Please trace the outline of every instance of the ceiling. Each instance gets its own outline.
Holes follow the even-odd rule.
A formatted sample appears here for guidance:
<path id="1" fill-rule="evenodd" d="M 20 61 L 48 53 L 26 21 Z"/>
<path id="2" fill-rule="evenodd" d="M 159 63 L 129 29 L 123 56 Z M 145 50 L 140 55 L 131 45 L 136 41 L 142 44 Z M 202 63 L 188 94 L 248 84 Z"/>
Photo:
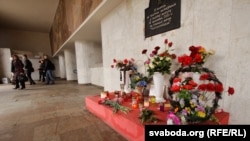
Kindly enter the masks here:
<path id="1" fill-rule="evenodd" d="M 56 12 L 58 6 L 59 0 L 0 0 L 0 28 L 1 28 L 30 31 L 39 32 L 49 33 L 54 20 L 54 16 Z M 75 41 L 80 40 L 88 40 L 92 41 L 101 42 L 101 25 L 100 27 L 101 20 L 105 15 L 114 9 L 117 5 L 124 0 L 102 0 L 102 3 L 97 7 L 95 11 L 90 14 L 89 16 L 79 27 L 64 43 L 57 51 L 54 56 L 63 51 L 63 48 L 72 47 Z"/>
<path id="2" fill-rule="evenodd" d="M 19 30 L 24 30 L 29 31 L 40 32 L 49 33 L 54 19 L 54 16 L 58 6 L 59 0 L 0 0 L 0 28 L 14 29 Z"/>

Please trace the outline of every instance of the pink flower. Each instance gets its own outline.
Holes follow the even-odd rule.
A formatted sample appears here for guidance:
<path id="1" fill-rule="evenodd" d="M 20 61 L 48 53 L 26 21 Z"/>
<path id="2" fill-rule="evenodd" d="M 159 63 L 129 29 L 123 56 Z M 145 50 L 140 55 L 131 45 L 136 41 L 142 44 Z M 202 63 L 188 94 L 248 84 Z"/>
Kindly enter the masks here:
<path id="1" fill-rule="evenodd" d="M 149 59 L 145 61 L 144 64 L 150 64 L 150 59 Z"/>
<path id="2" fill-rule="evenodd" d="M 180 125 L 181 123 L 181 122 L 178 116 L 176 115 L 172 112 L 170 112 L 167 116 L 167 120 L 172 120 L 175 125 Z"/>

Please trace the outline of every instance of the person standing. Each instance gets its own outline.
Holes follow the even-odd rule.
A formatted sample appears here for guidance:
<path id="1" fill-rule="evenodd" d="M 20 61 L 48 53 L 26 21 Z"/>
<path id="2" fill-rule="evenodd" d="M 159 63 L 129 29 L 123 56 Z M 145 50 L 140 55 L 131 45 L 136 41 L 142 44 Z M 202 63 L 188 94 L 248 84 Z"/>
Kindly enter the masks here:
<path id="1" fill-rule="evenodd" d="M 34 70 L 33 66 L 31 62 L 28 58 L 26 54 L 22 55 L 24 56 L 24 66 L 25 72 L 27 76 L 30 83 L 30 85 L 35 85 L 36 84 L 32 78 L 32 72 L 34 72 Z"/>
<path id="2" fill-rule="evenodd" d="M 51 81 L 51 84 L 55 84 L 54 72 L 53 72 L 55 68 L 53 62 L 52 64 L 51 60 L 49 60 L 47 55 L 44 55 L 44 63 L 45 67 L 46 79 L 46 84 L 50 84 Z"/>
<path id="3" fill-rule="evenodd" d="M 11 71 L 14 75 L 15 83 L 15 88 L 13 89 L 17 89 L 20 88 L 20 86 L 21 85 L 21 89 L 25 89 L 25 80 L 23 79 L 25 76 L 23 66 L 24 68 L 24 65 L 22 61 L 21 61 L 17 55 L 13 55 L 13 58 L 11 66 Z M 19 86 L 19 82 L 20 84 Z"/>
<path id="4" fill-rule="evenodd" d="M 45 66 L 43 58 L 42 57 L 39 61 L 40 64 L 38 69 L 39 71 L 39 81 L 45 82 Z"/>

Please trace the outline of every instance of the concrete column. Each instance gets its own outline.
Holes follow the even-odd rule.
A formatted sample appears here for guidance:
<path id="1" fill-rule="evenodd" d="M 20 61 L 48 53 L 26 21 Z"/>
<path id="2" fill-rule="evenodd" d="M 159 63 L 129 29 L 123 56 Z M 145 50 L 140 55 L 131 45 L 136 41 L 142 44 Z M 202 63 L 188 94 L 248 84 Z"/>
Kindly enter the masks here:
<path id="1" fill-rule="evenodd" d="M 64 52 L 65 62 L 66 78 L 68 80 L 77 80 L 76 64 L 76 58 L 74 50 L 74 48 L 70 49 L 65 49 Z"/>
<path id="2" fill-rule="evenodd" d="M 102 62 L 102 54 L 100 45 L 94 42 L 88 41 L 76 41 L 75 43 L 76 59 L 78 74 L 78 83 L 81 84 L 85 84 L 92 83 L 91 80 L 91 79 L 93 75 L 98 76 L 100 75 L 103 76 L 103 73 L 101 72 L 97 74 L 91 74 L 91 68 L 96 67 L 96 65 Z"/>
<path id="3" fill-rule="evenodd" d="M 66 72 L 65 63 L 65 59 L 63 54 L 62 54 L 58 56 L 59 60 L 59 74 L 61 79 L 65 79 L 66 77 Z"/>
<path id="4" fill-rule="evenodd" d="M 1 84 L 2 78 L 9 77 L 10 77 L 11 73 L 11 59 L 10 61 L 11 56 L 11 52 L 9 48 L 0 48 L 0 82 Z"/>

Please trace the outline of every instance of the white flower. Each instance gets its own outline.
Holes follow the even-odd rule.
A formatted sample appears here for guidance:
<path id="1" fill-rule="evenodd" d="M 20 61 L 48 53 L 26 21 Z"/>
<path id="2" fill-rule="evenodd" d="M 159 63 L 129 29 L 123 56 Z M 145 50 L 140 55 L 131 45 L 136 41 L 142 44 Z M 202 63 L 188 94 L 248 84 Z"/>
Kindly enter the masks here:
<path id="1" fill-rule="evenodd" d="M 170 57 L 165 57 L 167 58 L 164 60 L 169 61 L 172 59 Z"/>
<path id="2" fill-rule="evenodd" d="M 214 55 L 215 53 L 215 51 L 211 49 L 208 51 L 209 56 L 210 55 Z"/>
<path id="3" fill-rule="evenodd" d="M 153 63 L 151 62 L 149 65 L 150 68 L 154 69 L 154 67 L 155 67 Z"/>

